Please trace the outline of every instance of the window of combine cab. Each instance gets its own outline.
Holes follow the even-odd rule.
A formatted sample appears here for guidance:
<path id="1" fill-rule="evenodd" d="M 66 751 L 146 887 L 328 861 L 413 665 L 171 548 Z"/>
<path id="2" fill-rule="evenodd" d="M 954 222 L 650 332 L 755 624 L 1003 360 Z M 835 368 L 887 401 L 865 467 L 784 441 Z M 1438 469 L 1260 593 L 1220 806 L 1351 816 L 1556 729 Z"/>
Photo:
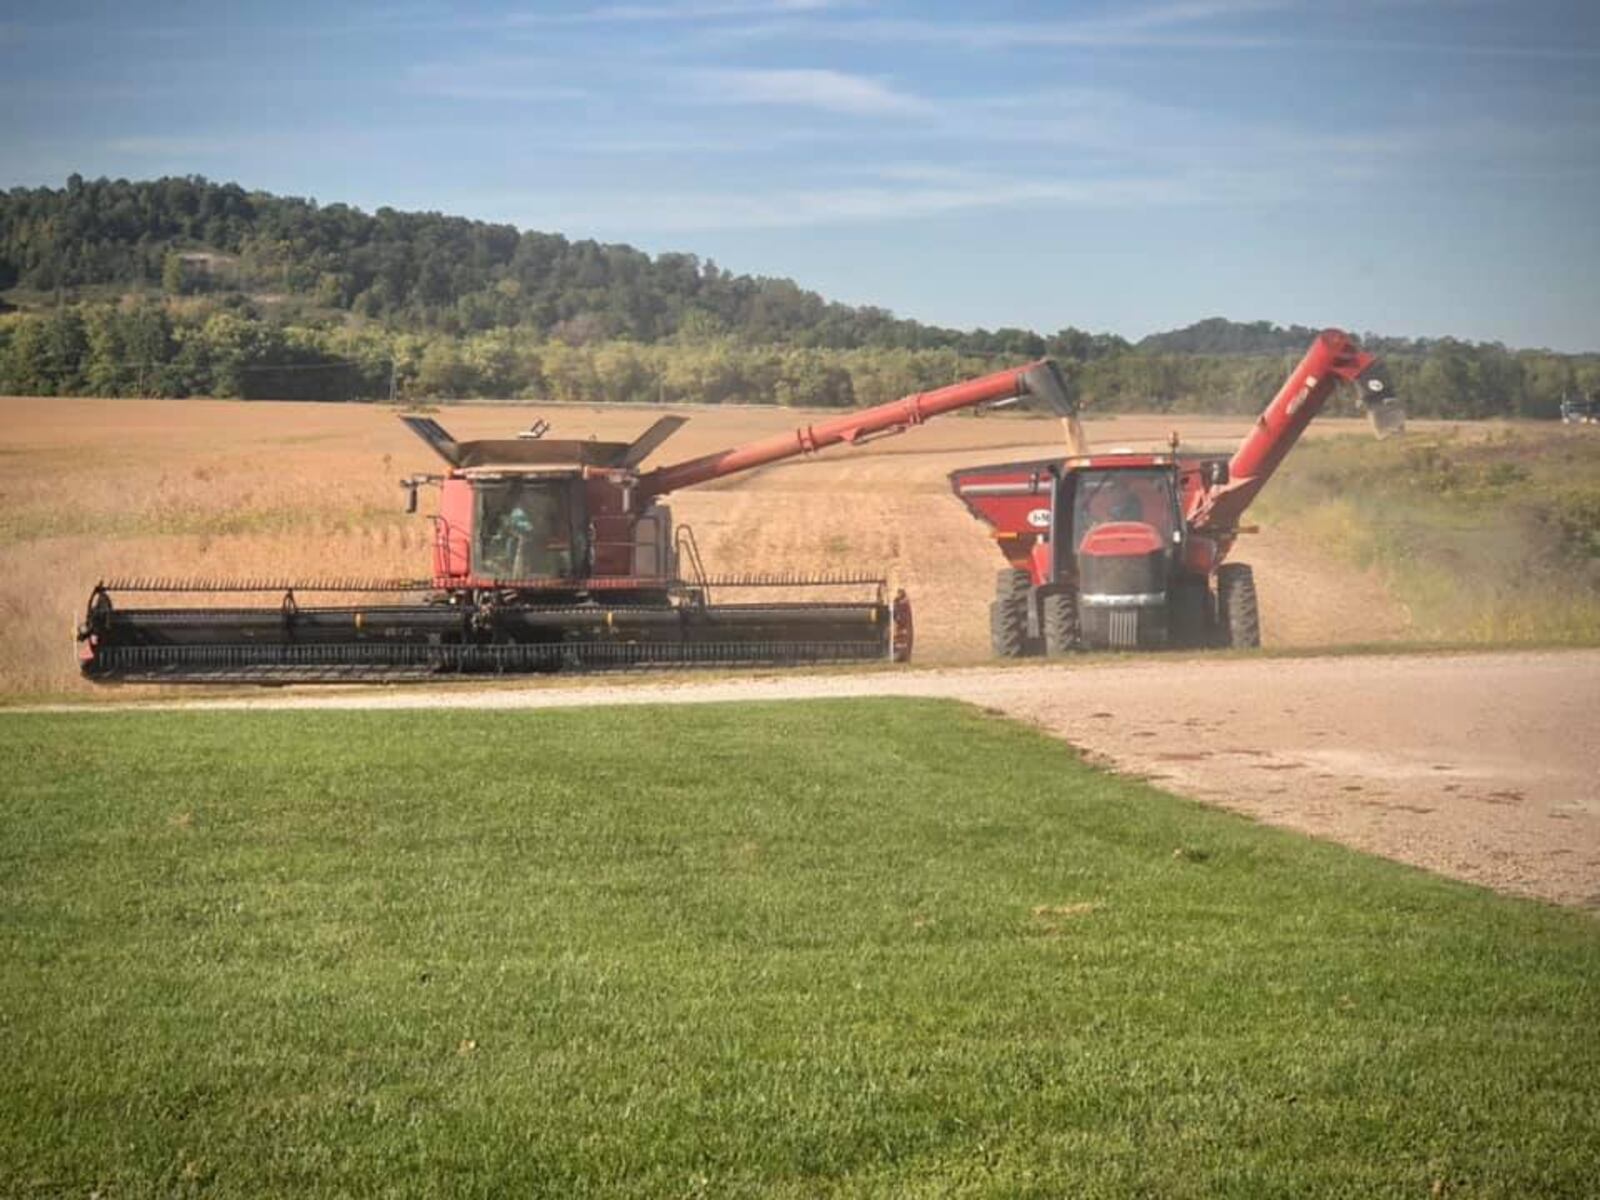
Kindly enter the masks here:
<path id="1" fill-rule="evenodd" d="M 585 561 L 583 536 L 575 527 L 572 481 L 563 479 L 514 479 L 481 481 L 477 487 L 476 542 L 474 549 L 474 574 L 483 579 L 518 580 L 573 576 Z"/>
<path id="2" fill-rule="evenodd" d="M 1162 468 L 1144 469 L 1125 468 L 1112 470 L 1090 470 L 1079 473 L 1075 481 L 1073 505 L 1073 528 L 1078 541 L 1098 525 L 1114 522 L 1136 522 L 1152 526 L 1163 542 L 1169 542 L 1178 526 L 1178 509 L 1171 471 Z"/>

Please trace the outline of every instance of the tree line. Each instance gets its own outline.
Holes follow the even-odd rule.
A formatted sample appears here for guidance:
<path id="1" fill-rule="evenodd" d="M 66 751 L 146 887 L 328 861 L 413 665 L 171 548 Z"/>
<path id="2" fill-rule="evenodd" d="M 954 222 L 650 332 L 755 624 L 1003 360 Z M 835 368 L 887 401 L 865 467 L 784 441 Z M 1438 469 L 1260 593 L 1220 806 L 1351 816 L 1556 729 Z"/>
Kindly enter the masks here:
<path id="1" fill-rule="evenodd" d="M 1021 356 L 964 353 L 954 348 L 865 347 L 848 349 L 748 343 L 724 334 L 682 335 L 652 343 L 615 339 L 575 342 L 514 326 L 465 335 L 391 328 L 375 323 L 292 324 L 270 319 L 236 297 L 222 300 L 123 299 L 0 316 L 0 395 L 201 396 L 317 400 L 496 398 L 578 402 L 761 403 L 811 407 L 843 407 L 879 403 L 1017 363 Z M 1397 390 L 1416 416 L 1554 418 L 1564 397 L 1600 389 L 1600 357 L 1512 351 L 1490 345 L 1440 341 L 1424 352 L 1389 353 L 1386 359 Z M 1255 412 L 1273 395 L 1310 337 L 1288 354 L 1161 354 L 1130 350 L 1107 356 L 1058 354 L 1087 408 L 1105 411 Z"/>
<path id="2" fill-rule="evenodd" d="M 1250 412 L 1262 407 L 1315 334 L 1310 328 L 1211 319 L 1132 344 L 1115 335 L 1066 328 L 1048 336 L 1022 329 L 954 331 L 894 317 L 882 309 L 835 304 L 786 280 L 733 275 L 690 254 L 658 254 L 431 213 L 363 212 L 189 177 L 133 182 L 72 178 L 63 189 L 16 189 L 0 194 L 0 283 L 22 311 L 0 312 L 0 393 L 37 395 L 192 396 L 337 400 L 481 397 L 580 401 L 740 402 L 834 407 L 876 403 L 1049 353 L 1068 365 L 1087 406 L 1105 410 Z M 1564 397 L 1600 391 L 1600 355 L 1571 356 L 1448 339 L 1416 340 L 1365 336 L 1364 343 L 1386 355 L 1399 392 L 1417 415 L 1554 417 Z"/>

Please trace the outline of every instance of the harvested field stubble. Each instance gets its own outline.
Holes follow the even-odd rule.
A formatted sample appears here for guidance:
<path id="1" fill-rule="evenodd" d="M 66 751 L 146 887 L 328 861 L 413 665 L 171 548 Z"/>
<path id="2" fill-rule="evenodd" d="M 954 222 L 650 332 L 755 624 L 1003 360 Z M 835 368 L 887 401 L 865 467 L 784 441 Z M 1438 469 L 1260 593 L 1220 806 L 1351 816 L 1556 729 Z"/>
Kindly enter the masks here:
<path id="1" fill-rule="evenodd" d="M 8 398 L 0 407 L 0 694 L 82 692 L 69 635 L 96 580 L 117 576 L 421 576 L 428 570 L 430 532 L 425 519 L 405 516 L 398 478 L 439 464 L 385 409 L 369 406 L 244 402 Z M 879 570 L 909 591 L 916 606 L 919 661 L 948 663 L 988 657 L 986 609 L 999 556 L 983 529 L 948 492 L 945 475 L 960 465 L 1048 455 L 1059 447 L 1059 424 L 1050 419 L 1009 415 L 987 419 L 950 417 L 893 440 L 773 467 L 671 497 L 676 518 L 695 527 L 710 570 Z M 1239 548 L 1259 569 L 1269 642 L 1310 645 L 1401 636 L 1405 615 L 1361 569 L 1335 564 L 1280 529 Z M 474 406 L 451 407 L 440 420 L 461 437 L 503 436 L 544 413 L 560 435 L 629 438 L 660 413 L 651 407 Z M 655 458 L 673 461 L 783 430 L 823 415 L 793 409 L 725 407 L 684 410 L 694 418 Z M 1241 418 L 1140 416 L 1090 420 L 1089 434 L 1096 447 L 1160 445 L 1176 424 L 1196 446 L 1230 447 L 1248 426 Z M 1324 420 L 1312 435 L 1355 428 L 1351 420 Z"/>

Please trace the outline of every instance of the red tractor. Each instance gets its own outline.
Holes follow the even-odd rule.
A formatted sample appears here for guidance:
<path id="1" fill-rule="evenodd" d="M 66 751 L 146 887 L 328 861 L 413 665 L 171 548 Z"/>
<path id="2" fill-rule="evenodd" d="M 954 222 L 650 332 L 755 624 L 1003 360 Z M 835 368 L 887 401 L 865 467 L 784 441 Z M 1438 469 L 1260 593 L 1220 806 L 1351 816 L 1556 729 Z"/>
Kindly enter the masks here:
<path id="1" fill-rule="evenodd" d="M 815 663 L 910 656 L 910 608 L 902 595 L 889 602 L 883 580 L 841 573 L 812 579 L 781 571 L 753 576 L 707 576 L 688 528 L 674 526 L 665 494 L 843 443 L 857 445 L 959 409 L 1032 397 L 1062 413 L 1071 409 L 1066 385 L 1053 362 L 1043 360 L 655 470 L 641 471 L 643 460 L 685 422 L 665 416 L 632 443 L 546 439 L 543 424 L 521 438 L 459 442 L 429 417 L 403 418 L 448 466 L 444 473 L 406 479 L 413 512 L 419 486 L 439 486 L 431 578 L 418 580 L 112 580 L 95 586 L 78 639 L 82 672 L 94 680 L 265 681 L 385 678 L 442 672 L 512 672 L 633 666 Z M 712 603 L 713 588 L 801 587 L 875 584 L 873 601 Z M 124 608 L 113 600 L 127 593 L 252 594 L 273 595 L 271 606 Z M 344 603 L 302 605 L 304 595 L 345 593 Z M 416 593 L 404 603 L 383 596 Z"/>
<path id="2" fill-rule="evenodd" d="M 998 656 L 1059 655 L 1075 650 L 1260 645 L 1260 622 L 1251 567 L 1225 561 L 1238 533 L 1240 518 L 1341 380 L 1355 385 L 1380 437 L 1403 427 L 1404 416 L 1378 360 L 1340 330 L 1322 332 L 1232 457 L 1178 452 L 1093 454 L 962 469 L 950 474 L 951 487 L 973 515 L 990 525 L 1009 567 L 999 572 L 991 613 L 992 646 Z"/>

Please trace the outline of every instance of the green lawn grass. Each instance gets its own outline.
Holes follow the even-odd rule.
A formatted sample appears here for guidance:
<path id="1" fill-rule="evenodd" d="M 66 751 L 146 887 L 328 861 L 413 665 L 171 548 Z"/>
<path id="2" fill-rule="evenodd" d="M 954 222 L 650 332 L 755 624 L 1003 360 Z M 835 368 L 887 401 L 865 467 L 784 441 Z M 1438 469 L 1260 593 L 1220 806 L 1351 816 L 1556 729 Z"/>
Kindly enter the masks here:
<path id="1" fill-rule="evenodd" d="M 547 712 L 0 715 L 0 954 L 0 1195 L 383 1195 L 1594 1196 L 1600 1173 L 1600 926 L 1589 916 L 1493 895 L 1203 808 L 1085 767 L 1068 748 L 1024 728 L 948 702 L 878 701 Z"/>

